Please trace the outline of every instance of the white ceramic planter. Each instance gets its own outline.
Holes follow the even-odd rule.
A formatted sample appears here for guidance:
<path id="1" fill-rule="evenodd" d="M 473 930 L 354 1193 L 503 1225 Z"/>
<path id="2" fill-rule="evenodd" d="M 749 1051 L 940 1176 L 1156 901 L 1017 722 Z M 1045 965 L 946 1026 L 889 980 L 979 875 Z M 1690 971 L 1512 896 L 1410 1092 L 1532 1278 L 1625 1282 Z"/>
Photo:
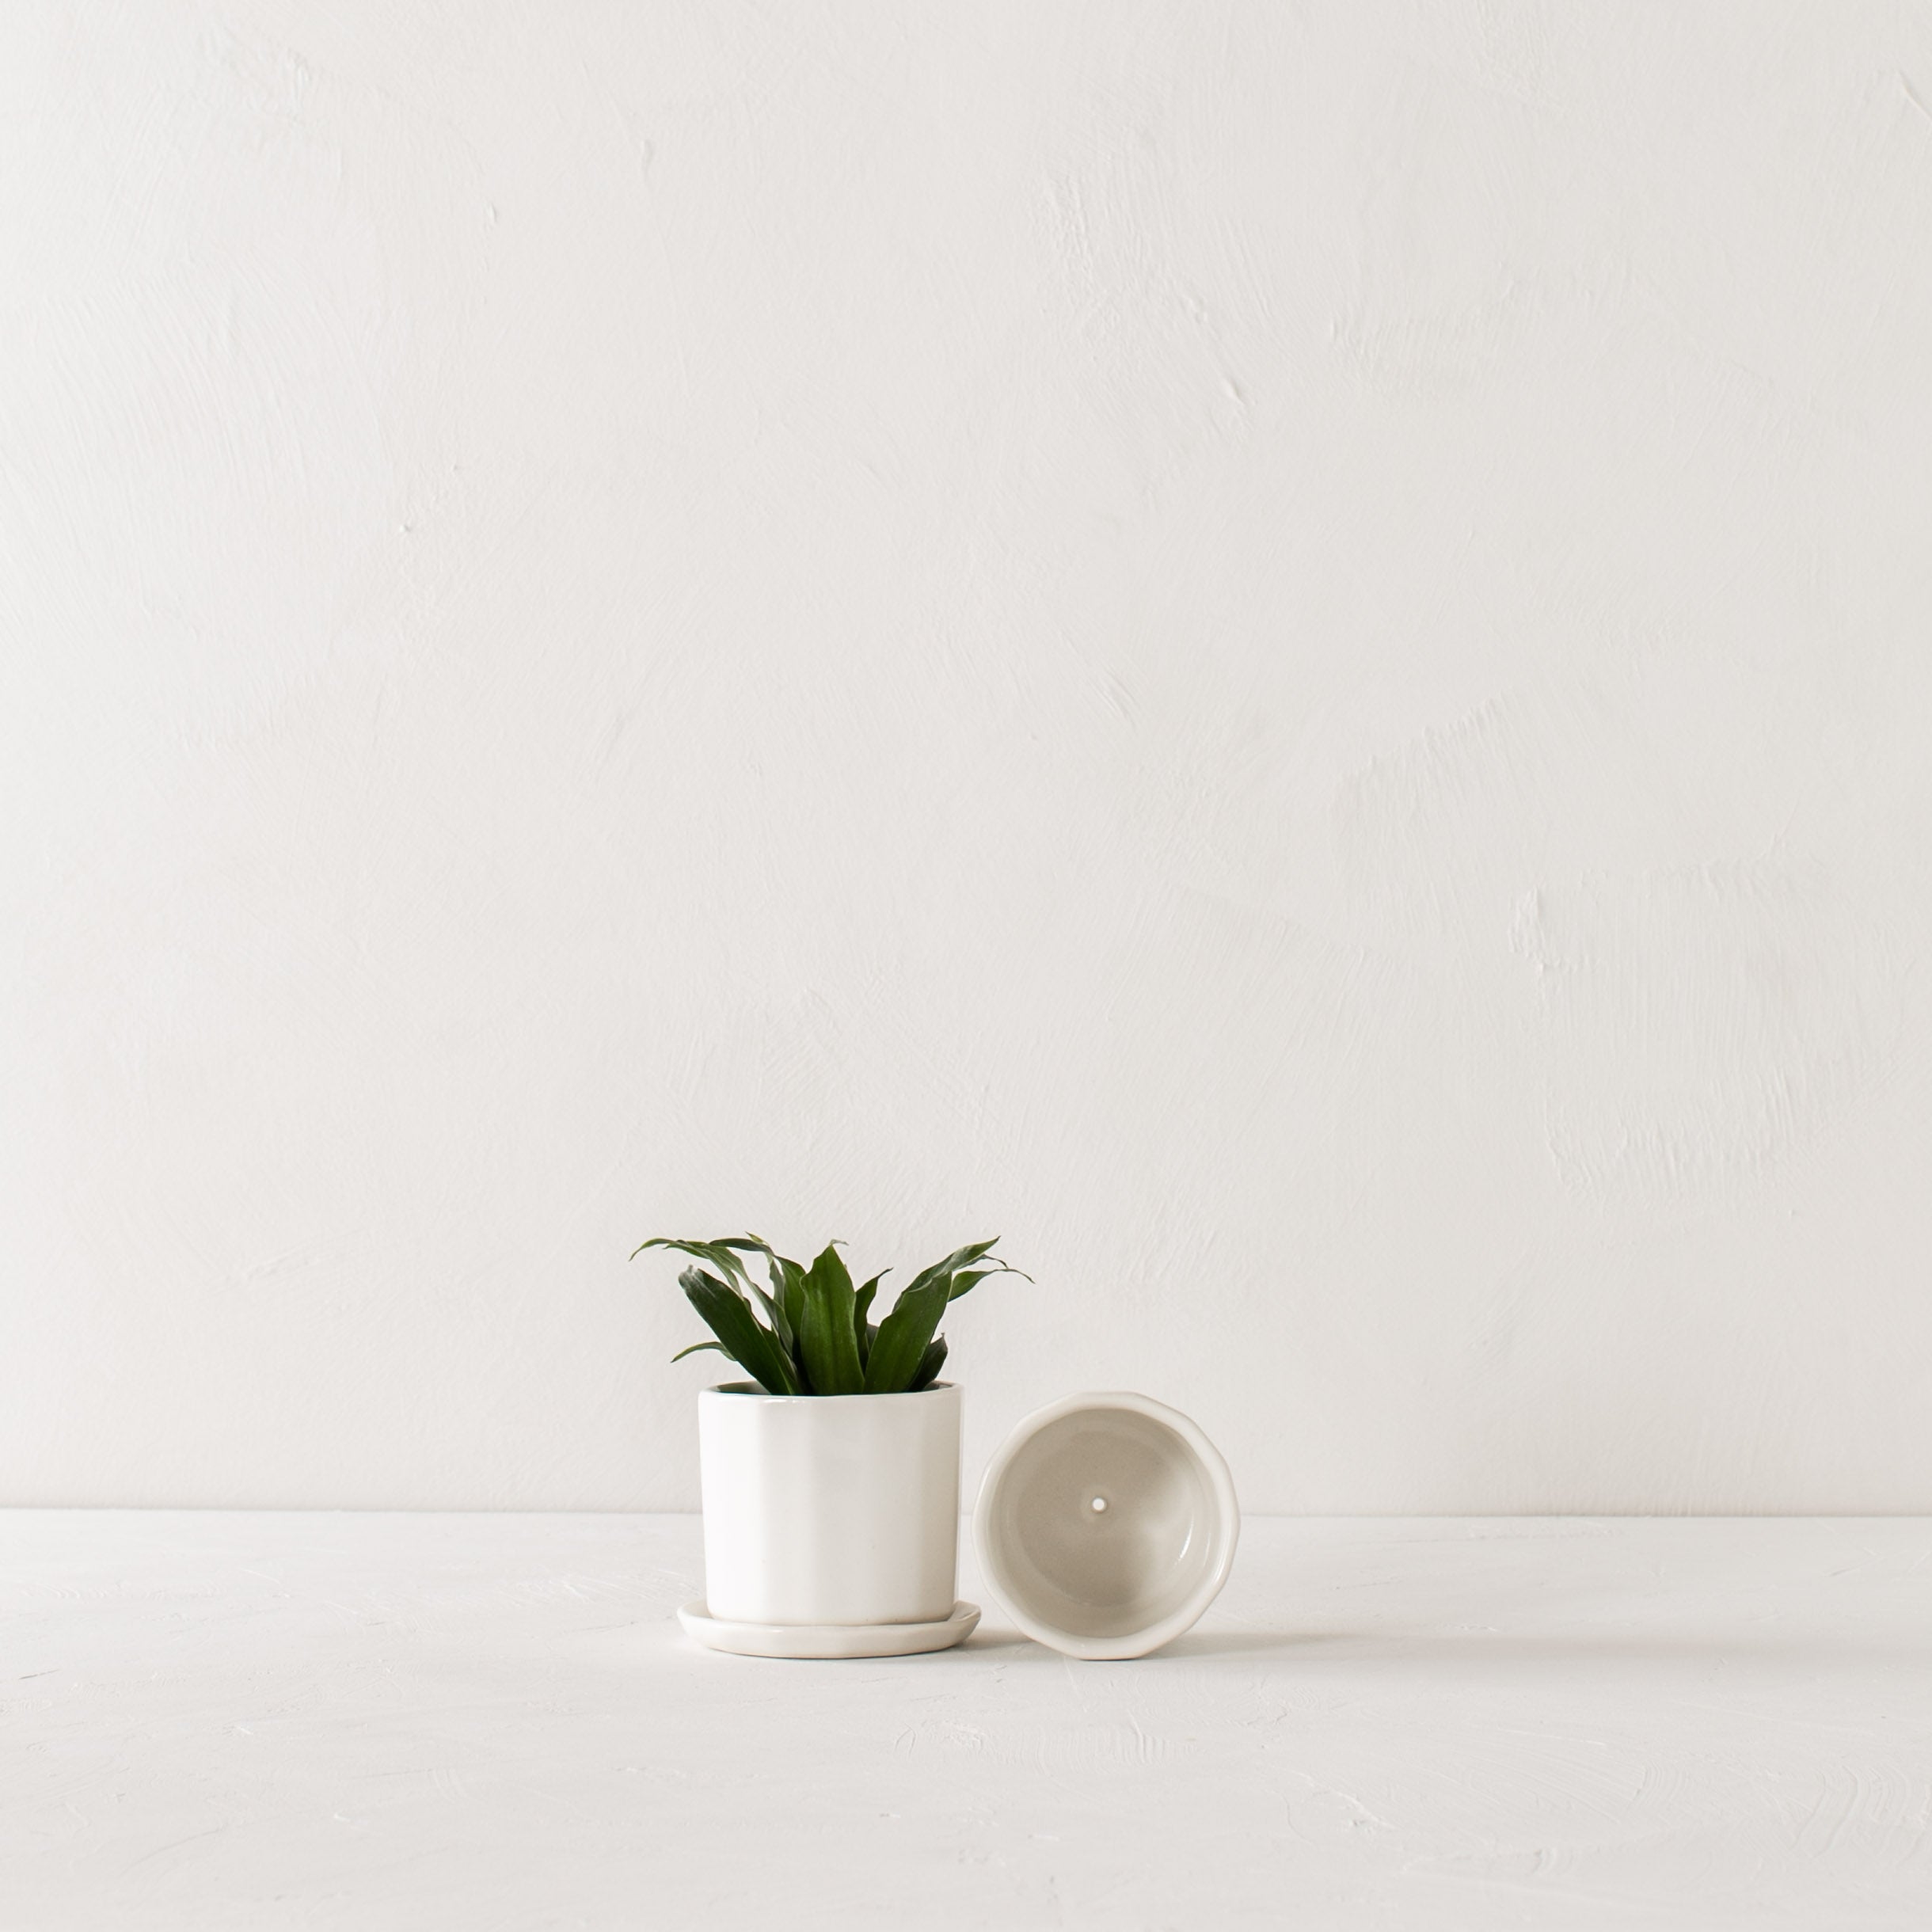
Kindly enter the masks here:
<path id="1" fill-rule="evenodd" d="M 1219 1592 L 1231 1569 L 1238 1531 L 1238 1507 L 1227 1463 L 1191 1419 L 1141 1394 L 1120 1393 L 1071 1395 L 1020 1423 L 988 1466 L 975 1511 L 973 1535 L 985 1579 L 1025 1634 L 1075 1657 L 1095 1660 L 1142 1656 L 1188 1630 Z"/>
<path id="2" fill-rule="evenodd" d="M 710 1619 L 762 1626 L 847 1626 L 943 1622 L 954 1614 L 961 1403 L 958 1387 L 945 1382 L 914 1394 L 837 1397 L 776 1397 L 744 1382 L 705 1390 L 698 1398 L 707 1611 Z"/>

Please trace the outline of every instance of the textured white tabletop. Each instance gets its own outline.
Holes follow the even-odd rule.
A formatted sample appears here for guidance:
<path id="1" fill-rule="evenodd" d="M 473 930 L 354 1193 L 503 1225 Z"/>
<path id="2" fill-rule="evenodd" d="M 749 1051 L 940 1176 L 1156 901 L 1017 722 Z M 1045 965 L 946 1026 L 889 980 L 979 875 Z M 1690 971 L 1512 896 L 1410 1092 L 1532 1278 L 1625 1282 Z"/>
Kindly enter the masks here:
<path id="1" fill-rule="evenodd" d="M 1924 1520 L 1251 1520 L 1228 1592 L 1196 1633 L 1149 1660 L 1079 1665 L 1014 1638 L 993 1611 L 968 1648 L 936 1656 L 834 1664 L 740 1660 L 697 1649 L 671 1619 L 701 1584 L 694 1518 L 0 1512 L 0 1927 L 27 1932 L 86 1926 L 217 1928 L 916 1927 L 1682 1928 L 1932 1926 L 1932 1524 Z"/>

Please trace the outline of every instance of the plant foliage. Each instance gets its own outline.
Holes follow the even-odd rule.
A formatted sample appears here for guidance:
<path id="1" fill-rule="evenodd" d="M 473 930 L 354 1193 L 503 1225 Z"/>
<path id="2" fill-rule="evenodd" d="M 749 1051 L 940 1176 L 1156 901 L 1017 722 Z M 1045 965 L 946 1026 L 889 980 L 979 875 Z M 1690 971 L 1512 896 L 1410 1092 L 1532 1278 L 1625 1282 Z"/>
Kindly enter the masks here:
<path id="1" fill-rule="evenodd" d="M 887 1394 L 922 1390 L 932 1384 L 947 1356 L 947 1344 L 936 1331 L 949 1304 L 995 1273 L 1019 1272 L 992 1253 L 998 1238 L 968 1244 L 917 1274 L 877 1323 L 868 1318 L 884 1273 L 856 1287 L 834 1242 L 808 1266 L 778 1254 L 759 1237 L 748 1234 L 705 1241 L 655 1238 L 641 1244 L 631 1257 L 654 1248 L 675 1250 L 694 1259 L 678 1277 L 687 1297 L 715 1338 L 682 1350 L 673 1360 L 710 1349 L 737 1363 L 767 1393 L 792 1395 Z M 746 1257 L 762 1257 L 770 1288 L 755 1280 Z"/>

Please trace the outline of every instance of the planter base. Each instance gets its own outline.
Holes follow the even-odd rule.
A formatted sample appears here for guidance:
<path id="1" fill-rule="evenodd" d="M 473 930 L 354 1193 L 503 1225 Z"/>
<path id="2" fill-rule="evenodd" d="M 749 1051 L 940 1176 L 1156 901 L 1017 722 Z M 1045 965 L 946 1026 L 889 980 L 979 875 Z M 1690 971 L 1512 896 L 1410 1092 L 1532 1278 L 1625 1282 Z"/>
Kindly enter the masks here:
<path id="1" fill-rule="evenodd" d="M 950 1617 L 934 1622 L 864 1625 L 779 1626 L 712 1618 L 702 1599 L 682 1606 L 677 1616 L 686 1633 L 712 1649 L 744 1655 L 798 1659 L 846 1659 L 917 1654 L 945 1649 L 961 1642 L 976 1627 L 981 1614 L 979 1605 L 956 1601 Z"/>

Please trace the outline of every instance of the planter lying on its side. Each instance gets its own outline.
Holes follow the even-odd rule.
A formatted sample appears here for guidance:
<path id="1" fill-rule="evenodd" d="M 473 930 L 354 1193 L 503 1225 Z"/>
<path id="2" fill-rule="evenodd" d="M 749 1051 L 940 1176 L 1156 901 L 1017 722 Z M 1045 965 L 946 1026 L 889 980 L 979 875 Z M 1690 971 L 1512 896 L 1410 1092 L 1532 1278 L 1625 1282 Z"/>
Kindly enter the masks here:
<path id="1" fill-rule="evenodd" d="M 985 1582 L 1026 1635 L 1078 1659 L 1101 1660 L 1141 1657 L 1188 1630 L 1219 1593 L 1231 1569 L 1238 1535 L 1239 1511 L 1228 1466 L 1202 1431 L 1187 1417 L 1142 1394 L 1124 1392 L 1070 1395 L 1022 1420 L 986 1470 L 974 1516 L 974 1536 Z"/>

